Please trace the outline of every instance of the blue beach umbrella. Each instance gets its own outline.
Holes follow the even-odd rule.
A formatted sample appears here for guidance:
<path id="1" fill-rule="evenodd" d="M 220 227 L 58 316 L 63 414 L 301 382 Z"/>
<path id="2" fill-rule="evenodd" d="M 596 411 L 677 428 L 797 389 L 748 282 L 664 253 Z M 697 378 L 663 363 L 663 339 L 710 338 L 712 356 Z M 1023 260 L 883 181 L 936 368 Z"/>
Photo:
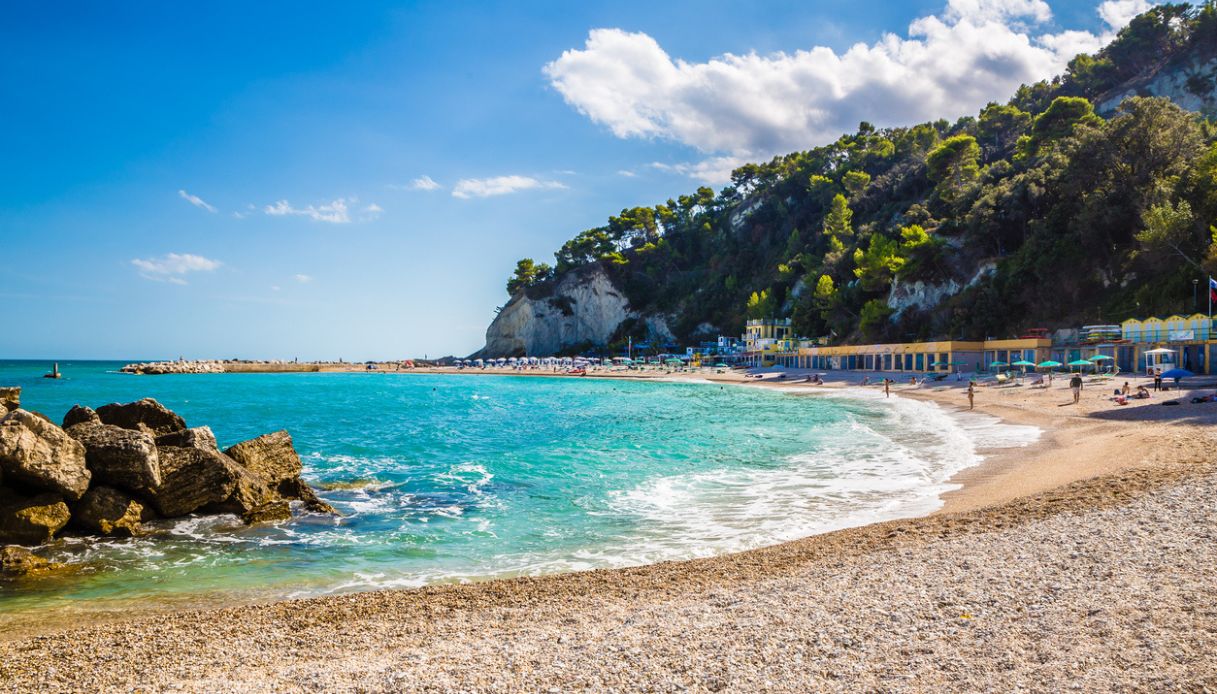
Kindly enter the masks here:
<path id="1" fill-rule="evenodd" d="M 1180 368 L 1173 368 L 1162 373 L 1161 377 L 1165 379 L 1173 379 L 1177 385 L 1180 379 L 1194 376 L 1194 373 L 1188 370 Z"/>

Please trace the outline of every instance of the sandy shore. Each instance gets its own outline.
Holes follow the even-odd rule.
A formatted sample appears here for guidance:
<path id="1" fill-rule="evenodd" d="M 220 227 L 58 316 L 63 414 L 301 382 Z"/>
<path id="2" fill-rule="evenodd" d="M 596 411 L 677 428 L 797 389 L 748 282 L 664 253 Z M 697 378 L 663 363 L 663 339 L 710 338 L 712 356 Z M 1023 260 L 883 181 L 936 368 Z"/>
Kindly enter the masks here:
<path id="1" fill-rule="evenodd" d="M 1053 389 L 980 388 L 977 411 L 1043 429 L 1041 441 L 1027 448 L 995 450 L 982 465 L 961 472 L 943 510 L 928 517 L 871 525 L 713 559 L 468 585 L 358 594 L 220 610 L 170 613 L 0 641 L 0 687 L 17 691 L 74 689 L 549 691 L 860 691 L 1090 690 L 1200 691 L 1217 689 L 1217 524 L 1211 510 L 1217 506 L 1217 404 L 1190 405 L 1191 393 L 1177 391 L 1121 408 L 1107 400 L 1112 386 L 1089 386 L 1077 406 L 1059 381 Z M 894 386 L 893 395 L 931 400 L 948 409 L 966 406 L 961 382 L 932 387 Z M 760 386 L 808 390 L 856 384 L 856 376 L 842 376 L 829 386 L 793 385 L 771 373 Z M 660 374 L 654 376 L 756 382 L 731 374 Z M 1163 408 L 1164 395 L 1184 403 Z"/>

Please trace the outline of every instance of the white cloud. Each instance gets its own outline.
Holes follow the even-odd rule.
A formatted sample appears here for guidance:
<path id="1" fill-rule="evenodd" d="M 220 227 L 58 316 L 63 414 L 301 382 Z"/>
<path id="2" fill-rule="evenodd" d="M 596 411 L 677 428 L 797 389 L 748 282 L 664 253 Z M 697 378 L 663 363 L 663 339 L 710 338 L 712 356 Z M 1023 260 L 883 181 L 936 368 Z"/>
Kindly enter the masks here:
<path id="1" fill-rule="evenodd" d="M 1151 8 L 1158 3 L 1148 0 L 1106 0 L 1099 5 L 1098 13 L 1101 18 L 1113 31 L 1117 31 L 1130 23 L 1133 18 Z"/>
<path id="2" fill-rule="evenodd" d="M 427 175 L 416 178 L 409 184 L 408 189 L 415 190 L 425 191 L 429 192 L 441 189 L 443 186 Z"/>
<path id="3" fill-rule="evenodd" d="M 1053 16 L 1044 0 L 949 0 L 942 13 L 913 20 L 904 37 L 888 33 L 873 44 L 858 43 L 841 53 L 825 47 L 763 55 L 724 54 L 699 63 L 671 57 L 650 35 L 609 28 L 591 30 L 583 48 L 568 50 L 542 70 L 567 103 L 620 138 L 660 138 L 682 143 L 714 157 L 732 156 L 752 161 L 829 142 L 866 120 L 879 126 L 905 125 L 975 113 L 990 101 L 1005 101 L 1021 85 L 1059 74 L 1076 52 L 1097 50 L 1138 11 L 1150 5 L 1146 0 L 1108 0 L 1095 7 L 1108 27 L 1102 35 L 1081 31 L 1052 32 L 1045 25 Z M 720 174 L 724 161 L 684 165 L 691 175 Z"/>
<path id="4" fill-rule="evenodd" d="M 384 209 L 375 203 L 371 203 L 363 208 L 364 215 L 362 219 L 369 220 L 377 218 Z"/>
<path id="5" fill-rule="evenodd" d="M 339 198 L 329 203 L 317 206 L 309 205 L 303 208 L 295 208 L 286 200 L 281 200 L 275 203 L 264 207 L 264 211 L 267 215 L 276 216 L 302 216 L 307 217 L 315 221 L 339 224 L 349 223 L 351 219 L 348 203 L 355 203 L 356 199 Z"/>
<path id="6" fill-rule="evenodd" d="M 531 177 L 516 175 L 509 175 L 478 179 L 462 179 L 457 182 L 452 191 L 454 197 L 466 199 L 474 197 L 483 197 L 496 196 L 534 189 L 565 189 L 565 185 L 559 182 L 542 180 Z"/>
<path id="7" fill-rule="evenodd" d="M 625 177 L 634 177 L 637 175 L 634 171 L 622 169 L 617 171 L 617 175 Z"/>
<path id="8" fill-rule="evenodd" d="M 180 197 L 196 207 L 203 209 L 211 213 L 216 213 L 217 209 L 213 206 L 197 196 L 189 193 L 183 189 L 179 189 L 178 193 Z"/>
<path id="9" fill-rule="evenodd" d="M 141 259 L 137 258 L 130 261 L 139 271 L 140 276 L 151 280 L 168 282 L 182 285 L 186 284 L 184 276 L 192 272 L 208 272 L 213 271 L 221 266 L 220 262 L 199 255 L 189 254 L 169 253 L 158 258 Z"/>
<path id="10" fill-rule="evenodd" d="M 712 184 L 723 184 L 730 181 L 732 171 L 747 162 L 747 158 L 732 156 L 718 156 L 709 158 L 696 162 L 686 162 L 674 164 L 667 164 L 659 162 L 654 162 L 649 165 L 658 170 L 680 174 L 700 181 Z"/>
<path id="11" fill-rule="evenodd" d="M 304 284 L 309 283 L 313 281 L 313 277 L 309 275 L 305 274 L 295 274 L 294 278 L 296 282 Z"/>
<path id="12" fill-rule="evenodd" d="M 973 21 L 1002 21 L 1023 19 L 1038 23 L 1046 22 L 1052 18 L 1051 7 L 1043 0 L 948 0 L 945 16 L 952 20 L 967 19 Z"/>

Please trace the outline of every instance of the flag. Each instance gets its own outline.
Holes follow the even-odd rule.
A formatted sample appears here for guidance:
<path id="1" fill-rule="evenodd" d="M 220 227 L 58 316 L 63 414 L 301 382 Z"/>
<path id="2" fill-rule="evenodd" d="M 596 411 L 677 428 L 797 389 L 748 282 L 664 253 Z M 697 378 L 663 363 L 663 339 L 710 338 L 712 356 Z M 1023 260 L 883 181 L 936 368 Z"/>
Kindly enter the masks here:
<path id="1" fill-rule="evenodd" d="M 1210 276 L 1209 278 L 1209 282 L 1210 302 L 1217 302 L 1217 280 Z"/>

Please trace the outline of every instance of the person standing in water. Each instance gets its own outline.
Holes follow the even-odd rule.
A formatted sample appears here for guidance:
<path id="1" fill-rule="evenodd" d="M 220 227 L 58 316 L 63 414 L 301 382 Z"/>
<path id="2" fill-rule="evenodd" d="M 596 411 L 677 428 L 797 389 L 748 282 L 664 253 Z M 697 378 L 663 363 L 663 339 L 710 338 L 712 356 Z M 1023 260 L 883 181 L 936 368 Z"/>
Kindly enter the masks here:
<path id="1" fill-rule="evenodd" d="M 890 386 L 891 380 L 885 377 L 884 382 L 884 387 L 885 397 L 890 398 Z"/>

